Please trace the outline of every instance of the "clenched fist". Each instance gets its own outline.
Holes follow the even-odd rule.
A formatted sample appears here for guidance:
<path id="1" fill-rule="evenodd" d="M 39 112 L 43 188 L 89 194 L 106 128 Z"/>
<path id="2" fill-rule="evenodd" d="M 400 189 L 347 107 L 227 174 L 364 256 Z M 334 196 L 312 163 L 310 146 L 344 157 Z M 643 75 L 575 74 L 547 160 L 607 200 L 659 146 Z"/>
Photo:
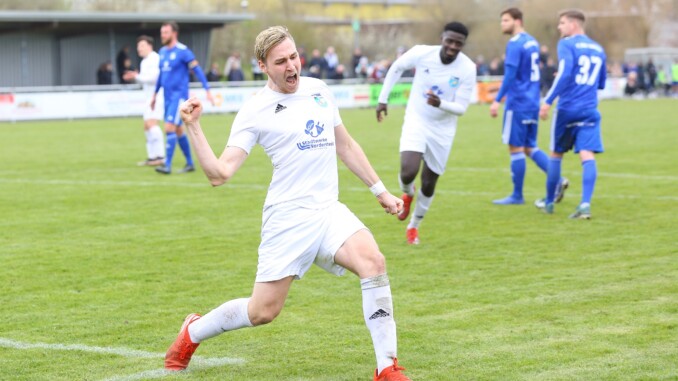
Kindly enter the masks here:
<path id="1" fill-rule="evenodd" d="M 187 125 L 194 122 L 197 122 L 199 119 L 203 109 L 202 105 L 198 98 L 192 97 L 183 103 L 180 107 L 180 112 L 183 122 Z"/>

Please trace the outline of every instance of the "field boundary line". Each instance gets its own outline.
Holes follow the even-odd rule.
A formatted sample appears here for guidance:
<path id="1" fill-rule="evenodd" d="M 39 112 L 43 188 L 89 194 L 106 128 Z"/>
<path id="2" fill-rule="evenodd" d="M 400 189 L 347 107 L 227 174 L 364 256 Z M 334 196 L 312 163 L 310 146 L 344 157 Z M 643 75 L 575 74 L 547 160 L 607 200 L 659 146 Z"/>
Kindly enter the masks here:
<path id="1" fill-rule="evenodd" d="M 36 343 L 18 341 L 0 337 L 0 347 L 23 350 L 40 349 L 59 351 L 74 351 L 101 354 L 110 354 L 130 358 L 163 359 L 165 355 L 164 353 L 157 353 L 120 347 L 111 347 L 91 346 L 82 344 Z M 244 364 L 245 360 L 237 358 L 222 357 L 220 358 L 210 358 L 198 356 L 194 356 L 191 363 L 191 369 L 209 368 L 227 365 L 233 365 Z M 177 373 L 161 369 L 154 369 L 145 371 L 130 375 L 116 376 L 104 379 L 106 381 L 129 381 L 153 378 L 158 378 Z"/>
<path id="2" fill-rule="evenodd" d="M 106 180 L 102 181 L 90 180 L 77 180 L 55 179 L 51 180 L 43 179 L 6 179 L 0 178 L 0 184 L 25 184 L 48 185 L 82 185 L 105 186 L 159 187 L 200 188 L 209 188 L 209 183 L 180 183 L 161 181 L 157 182 L 149 181 L 116 181 Z M 669 201 L 678 201 L 678 196 L 647 196 L 635 194 L 630 195 L 618 194 L 596 194 L 595 199 L 626 199 L 630 200 L 641 199 L 651 199 Z M 469 196 L 498 197 L 499 193 L 495 192 L 473 191 L 464 191 L 440 189 L 435 193 L 459 196 Z M 269 185 L 259 184 L 235 183 L 230 183 L 223 186 L 227 188 L 261 190 L 266 190 Z M 367 188 L 356 187 L 340 188 L 340 192 L 343 190 L 353 192 L 364 192 Z M 532 197 L 543 197 L 543 193 L 526 193 L 525 196 Z"/>
<path id="3" fill-rule="evenodd" d="M 663 181 L 678 181 L 678 176 L 668 175 L 649 175 L 634 173 L 598 172 L 598 175 L 602 177 L 624 178 L 633 179 L 652 180 Z M 455 171 L 460 172 L 489 173 L 504 173 L 509 174 L 510 170 L 506 168 L 484 167 L 447 167 L 445 172 L 451 172 Z M 378 171 L 386 171 L 397 170 L 397 167 L 387 166 L 373 167 Z M 581 175 L 581 171 L 564 171 L 561 173 L 568 175 Z"/>

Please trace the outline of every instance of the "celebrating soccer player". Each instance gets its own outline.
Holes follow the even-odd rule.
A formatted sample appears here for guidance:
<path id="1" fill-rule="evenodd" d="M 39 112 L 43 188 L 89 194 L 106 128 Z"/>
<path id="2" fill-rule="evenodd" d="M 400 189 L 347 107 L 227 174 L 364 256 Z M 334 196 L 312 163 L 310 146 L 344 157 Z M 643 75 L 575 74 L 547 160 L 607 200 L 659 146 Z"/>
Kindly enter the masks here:
<path id="1" fill-rule="evenodd" d="M 205 75 L 191 50 L 186 46 L 178 41 L 179 26 L 174 22 L 170 21 L 162 24 L 161 29 L 161 38 L 163 46 L 160 51 L 160 73 L 151 104 L 154 109 L 157 94 L 161 87 L 164 91 L 164 117 L 167 142 L 166 149 L 165 162 L 163 166 L 156 167 L 156 172 L 170 175 L 173 156 L 176 145 L 178 143 L 186 159 L 186 165 L 179 173 L 195 171 L 187 136 L 183 132 L 182 123 L 179 113 L 179 105 L 188 99 L 189 91 L 190 70 L 199 79 L 206 91 L 207 99 L 213 104 L 213 99 Z"/>
<path id="2" fill-rule="evenodd" d="M 560 13 L 558 28 L 562 38 L 558 44 L 558 55 L 559 63 L 557 76 L 540 109 L 540 117 L 545 120 L 555 99 L 559 98 L 552 126 L 551 155 L 549 162 L 546 186 L 546 198 L 535 201 L 536 206 L 549 214 L 554 213 L 554 202 L 561 172 L 561 163 L 564 153 L 574 148 L 574 152 L 579 154 L 582 166 L 582 194 L 580 204 L 570 218 L 591 219 L 590 204 L 597 176 L 595 153 L 603 153 L 600 125 L 601 118 L 598 108 L 598 89 L 604 89 L 606 80 L 606 56 L 602 47 L 585 34 L 585 14 L 578 10 L 567 10 Z"/>
<path id="3" fill-rule="evenodd" d="M 509 8 L 501 13 L 501 28 L 503 33 L 511 36 L 506 48 L 505 71 L 501 87 L 494 101 L 490 107 L 490 116 L 496 118 L 502 98 L 506 96 L 502 137 L 503 144 L 508 144 L 510 156 L 510 167 L 513 184 L 513 193 L 507 197 L 492 201 L 496 204 L 501 205 L 524 204 L 523 191 L 523 186 L 526 169 L 526 153 L 533 160 L 542 171 L 546 172 L 548 167 L 548 156 L 537 147 L 537 135 L 540 93 L 539 43 L 523 29 L 523 13 L 517 8 Z M 568 184 L 567 179 L 561 179 L 555 202 L 561 201 Z"/>
<path id="4" fill-rule="evenodd" d="M 143 116 L 146 139 L 147 159 L 137 164 L 140 165 L 158 166 L 164 164 L 165 151 L 163 134 L 158 124 L 158 120 L 162 119 L 162 100 L 156 100 L 155 108 L 151 108 L 150 101 L 159 76 L 159 55 L 153 49 L 153 38 L 149 36 L 143 35 L 137 38 L 137 50 L 138 54 L 142 59 L 139 72 L 133 71 L 129 71 L 123 74 L 123 79 L 129 81 L 133 80 L 143 85 L 143 92 L 148 93 L 149 99 L 149 104 L 145 110 Z"/>
<path id="5" fill-rule="evenodd" d="M 413 214 L 406 230 L 407 243 L 412 244 L 419 244 L 418 228 L 432 202 L 437 179 L 444 172 L 456 131 L 457 118 L 465 113 L 476 84 L 476 67 L 472 60 L 461 52 L 468 36 L 468 29 L 460 22 L 452 22 L 445 25 L 441 38 L 442 44 L 433 46 L 421 45 L 414 46 L 395 61 L 388 71 L 380 95 L 376 112 L 379 123 L 387 113 L 388 97 L 394 85 L 406 70 L 416 69 L 411 92 L 407 107 L 400 140 L 400 165 L 399 182 L 403 192 L 404 210 L 396 216 L 401 220 L 405 220 L 409 214 L 411 204 L 415 195 L 414 181 L 423 162 L 421 184 Z"/>
<path id="6" fill-rule="evenodd" d="M 181 106 L 181 115 L 193 142 L 199 162 L 212 185 L 220 185 L 229 180 L 241 166 L 255 144 L 261 144 L 273 163 L 273 175 L 264 204 L 262 231 L 256 280 L 251 297 L 231 300 L 202 316 L 193 313 L 187 317 L 176 340 L 166 354 L 165 367 L 172 370 L 181 370 L 187 367 L 193 353 L 201 342 L 227 331 L 270 323 L 281 311 L 293 281 L 302 277 L 314 263 L 332 274 L 340 275 L 347 269 L 359 276 L 362 290 L 364 319 L 372 337 L 377 363 L 374 380 L 385 381 L 408 381 L 397 361 L 396 328 L 390 287 L 384 259 L 371 233 L 346 206 L 338 201 L 338 181 L 337 156 L 367 185 L 387 213 L 396 214 L 402 209 L 402 201 L 388 192 L 368 161 L 360 146 L 349 134 L 343 123 L 331 92 L 325 83 L 319 80 L 300 76 L 301 64 L 294 40 L 286 28 L 278 26 L 263 30 L 256 39 L 254 50 L 261 70 L 268 75 L 267 85 L 245 103 L 235 118 L 226 148 L 219 158 L 215 156 L 204 135 L 199 122 L 202 104 L 194 97 Z"/>

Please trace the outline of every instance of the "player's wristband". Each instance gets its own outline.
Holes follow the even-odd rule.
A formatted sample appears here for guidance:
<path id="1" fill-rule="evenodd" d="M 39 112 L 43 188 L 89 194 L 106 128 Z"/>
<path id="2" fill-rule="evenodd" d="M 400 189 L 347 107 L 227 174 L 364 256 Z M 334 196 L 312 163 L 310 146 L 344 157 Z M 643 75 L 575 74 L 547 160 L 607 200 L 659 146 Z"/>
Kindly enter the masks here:
<path id="1" fill-rule="evenodd" d="M 386 192 L 386 188 L 383 183 L 382 181 L 379 181 L 373 185 L 369 188 L 375 197 L 377 197 L 384 192 Z"/>

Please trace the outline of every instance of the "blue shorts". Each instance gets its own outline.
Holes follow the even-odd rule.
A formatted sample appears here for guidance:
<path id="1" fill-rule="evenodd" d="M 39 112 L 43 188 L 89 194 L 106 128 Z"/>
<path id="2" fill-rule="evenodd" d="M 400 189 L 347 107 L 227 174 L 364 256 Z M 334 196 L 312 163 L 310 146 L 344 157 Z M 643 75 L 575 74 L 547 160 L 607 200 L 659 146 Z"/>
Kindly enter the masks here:
<path id="1" fill-rule="evenodd" d="M 182 97 L 174 97 L 170 98 L 165 98 L 165 106 L 164 121 L 181 127 L 182 123 L 179 107 L 186 99 Z"/>
<path id="2" fill-rule="evenodd" d="M 574 148 L 574 152 L 578 153 L 583 150 L 598 153 L 604 152 L 601 135 L 600 125 L 601 117 L 597 109 L 587 109 L 589 110 L 575 111 L 556 110 L 552 121 L 551 142 L 551 151 L 559 153 L 564 153 Z"/>
<path id="3" fill-rule="evenodd" d="M 517 147 L 524 147 L 533 148 L 537 146 L 538 115 L 539 111 L 517 111 L 508 109 L 504 113 L 504 121 L 502 135 L 502 142 Z"/>

